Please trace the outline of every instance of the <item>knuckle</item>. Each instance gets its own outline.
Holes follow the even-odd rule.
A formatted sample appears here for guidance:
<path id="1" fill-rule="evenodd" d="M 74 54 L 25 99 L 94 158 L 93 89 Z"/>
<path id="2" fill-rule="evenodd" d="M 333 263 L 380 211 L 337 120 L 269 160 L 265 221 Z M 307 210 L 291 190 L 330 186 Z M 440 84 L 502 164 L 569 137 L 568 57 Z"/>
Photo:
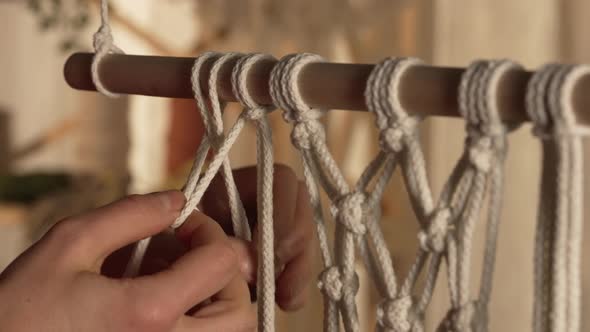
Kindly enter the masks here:
<path id="1" fill-rule="evenodd" d="M 86 232 L 82 221 L 74 218 L 67 218 L 54 225 L 50 230 L 47 235 L 50 245 L 55 247 L 62 253 L 62 257 L 66 257 L 68 253 L 73 253 L 83 249 L 89 238 L 88 232 Z"/>

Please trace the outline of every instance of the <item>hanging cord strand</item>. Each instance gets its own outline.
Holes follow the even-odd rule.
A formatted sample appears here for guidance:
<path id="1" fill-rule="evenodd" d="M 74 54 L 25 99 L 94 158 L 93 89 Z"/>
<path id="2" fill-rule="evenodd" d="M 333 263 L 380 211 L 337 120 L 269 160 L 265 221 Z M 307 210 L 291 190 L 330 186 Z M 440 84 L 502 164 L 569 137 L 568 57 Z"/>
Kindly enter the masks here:
<path id="1" fill-rule="evenodd" d="M 527 90 L 527 110 L 534 123 L 534 132 L 543 142 L 543 164 L 540 205 L 539 209 L 535 255 L 535 302 L 533 324 L 535 331 L 557 331 L 576 332 L 580 331 L 581 283 L 582 200 L 583 155 L 581 137 L 590 134 L 590 129 L 578 125 L 572 105 L 573 91 L 580 78 L 590 73 L 590 66 L 556 65 L 552 64 L 544 67 L 533 76 Z M 553 206 L 555 210 L 549 210 L 541 204 Z"/>
<path id="2" fill-rule="evenodd" d="M 553 257 L 551 256 L 555 232 L 554 227 L 556 199 L 552 181 L 556 178 L 556 171 L 554 164 L 557 158 L 553 142 L 542 140 L 543 158 L 541 175 L 540 196 L 538 207 L 534 254 L 534 283 L 533 332 L 546 332 L 550 326 L 551 296 L 552 291 L 551 287 L 552 283 L 551 267 Z M 556 65 L 547 65 L 535 73 L 529 82 L 526 98 L 527 111 L 534 124 L 533 133 L 538 136 L 542 136 L 543 128 L 549 128 L 550 124 L 545 102 L 545 96 L 549 79 L 559 67 Z"/>
<path id="3" fill-rule="evenodd" d="M 245 116 L 240 116 L 231 128 L 226 137 L 223 133 L 223 129 L 215 118 L 221 119 L 221 107 L 217 93 L 217 83 L 218 73 L 223 65 L 240 57 L 238 54 L 228 53 L 216 59 L 209 74 L 209 92 L 207 98 L 200 91 L 200 87 L 196 87 L 195 94 L 199 99 L 203 98 L 201 102 L 198 102 L 199 106 L 205 105 L 205 109 L 200 112 L 210 112 L 209 116 L 203 115 L 203 121 L 211 120 L 211 123 L 205 125 L 208 133 L 208 142 L 214 147 L 215 153 L 208 167 L 199 179 L 187 199 L 187 203 L 179 216 L 172 226 L 174 228 L 179 228 L 197 206 L 206 190 L 217 173 L 221 169 L 224 182 L 228 195 L 233 227 L 235 235 L 246 240 L 250 239 L 250 232 L 247 219 L 245 215 L 245 211 L 237 191 L 229 163 L 228 158 L 229 151 L 237 139 L 247 120 Z M 207 108 L 209 103 L 211 109 Z M 200 59 L 196 59 L 195 64 Z M 201 81 L 197 79 L 194 81 Z"/>
<path id="4" fill-rule="evenodd" d="M 337 293 L 341 292 L 341 282 L 338 274 L 328 274 L 334 263 L 330 253 L 326 228 L 322 209 L 320 193 L 316 179 L 320 180 L 325 179 L 310 152 L 310 139 L 301 128 L 296 134 L 294 127 L 291 136 L 294 146 L 300 149 L 303 166 L 305 183 L 310 196 L 311 205 L 314 210 L 314 220 L 316 224 L 320 248 L 325 271 L 320 278 L 318 286 L 322 289 L 327 289 L 323 292 L 324 302 L 324 332 L 336 332 L 340 331 L 339 316 L 340 308 L 337 297 Z M 296 55 L 290 55 L 281 59 L 272 70 L 269 84 L 271 96 L 275 105 L 284 110 L 283 117 L 288 122 L 296 122 L 296 109 L 302 109 L 308 112 L 314 112 L 301 100 L 288 101 L 293 98 L 291 90 L 298 89 L 297 74 L 297 67 L 293 65 Z M 317 56 L 307 55 L 308 61 L 322 61 L 321 57 Z M 327 282 L 328 277 L 333 281 Z M 301 54 L 299 58 L 307 56 Z M 321 132 L 315 134 L 321 135 Z"/>
<path id="5" fill-rule="evenodd" d="M 183 189 L 187 201 L 179 216 L 171 226 L 174 230 L 181 227 L 189 216 L 196 208 L 204 192 L 219 169 L 223 161 L 227 159 L 227 154 L 243 127 L 244 120 L 237 121 L 230 131 L 226 140 L 216 133 L 214 127 L 210 100 L 217 98 L 216 89 L 210 89 L 208 97 L 204 94 L 200 82 L 201 68 L 206 61 L 214 60 L 218 67 L 236 55 L 224 56 L 217 53 L 209 52 L 196 58 L 192 70 L 191 79 L 194 96 L 202 116 L 206 131 L 205 136 L 199 147 L 186 184 Z M 124 276 L 133 277 L 138 275 L 151 238 L 149 237 L 138 242 L 125 269 Z M 200 178 L 200 173 L 206 159 L 211 140 L 218 146 L 217 153 L 202 178 Z M 234 229 L 235 234 L 249 240 L 249 231 L 247 219 L 245 217 L 240 219 L 244 229 L 248 229 L 248 233 L 240 233 L 239 230 Z M 228 197 L 238 197 L 236 185 L 228 187 Z M 235 201 L 230 200 L 230 206 L 235 206 L 230 210 L 236 213 Z M 217 72 L 211 72 L 210 75 L 217 77 Z M 239 219 L 232 213 L 232 220 Z M 216 79 L 212 82 L 216 86 Z"/>
<path id="6" fill-rule="evenodd" d="M 508 147 L 505 135 L 496 138 L 497 153 L 495 167 L 492 168 L 490 176 L 490 186 L 489 201 L 487 209 L 487 215 L 486 238 L 484 248 L 483 266 L 480 285 L 480 292 L 478 298 L 479 309 L 481 313 L 485 330 L 487 330 L 488 316 L 488 307 L 491 295 L 494 272 L 497 241 L 502 208 L 502 203 L 504 183 L 504 164 Z M 507 72 L 517 70 L 524 70 L 521 66 L 512 62 L 503 60 L 505 61 L 496 61 L 490 69 L 488 80 L 484 87 L 485 98 L 483 100 L 485 109 L 487 108 L 488 115 L 496 121 L 499 121 L 499 111 L 496 98 L 499 85 L 502 78 Z M 509 130 L 513 130 L 517 127 L 513 124 Z"/>
<path id="7" fill-rule="evenodd" d="M 102 0 L 100 8 L 101 24 L 99 28 L 93 37 L 93 45 L 95 53 L 91 66 L 91 74 L 93 82 L 99 92 L 109 97 L 114 98 L 120 96 L 108 90 L 104 85 L 100 78 L 99 70 L 101 61 L 109 54 L 114 53 L 124 53 L 121 49 L 115 45 L 110 24 L 109 13 L 109 7 L 108 0 Z"/>
<path id="8" fill-rule="evenodd" d="M 252 239 L 245 211 L 233 178 L 233 174 L 227 153 L 223 159 L 221 171 L 228 196 L 228 200 L 234 233 L 237 237 L 248 240 Z M 225 54 L 213 63 L 210 71 L 208 83 L 210 97 L 209 101 L 211 105 L 213 125 L 215 135 L 214 140 L 214 149 L 218 150 L 219 142 L 224 142 L 224 132 L 222 116 L 222 105 L 218 96 L 218 85 L 219 73 L 222 67 L 238 60 L 242 55 L 238 53 L 230 53 Z M 240 133 L 246 119 L 240 117 L 236 124 L 240 124 L 240 130 L 236 133 Z"/>
<path id="9" fill-rule="evenodd" d="M 275 300 L 275 271 L 273 209 L 273 174 L 274 170 L 272 138 L 272 133 L 268 122 L 267 115 L 275 107 L 257 104 L 249 93 L 247 82 L 250 71 L 259 61 L 273 60 L 271 56 L 260 54 L 249 54 L 238 60 L 232 72 L 232 88 L 239 101 L 245 108 L 243 113 L 246 118 L 255 122 L 257 130 L 257 193 L 259 241 L 260 247 L 258 251 L 259 255 L 258 259 L 257 288 L 259 332 L 271 332 L 275 330 L 274 324 L 275 320 L 274 304 Z"/>
<path id="10" fill-rule="evenodd" d="M 460 207 L 452 212 L 458 218 L 454 224 L 454 234 L 458 244 L 451 243 L 447 257 L 449 268 L 449 284 L 452 307 L 439 327 L 439 331 L 487 331 L 487 309 L 491 287 L 499 217 L 501 209 L 502 177 L 502 166 L 506 151 L 506 139 L 507 127 L 501 122 L 496 103 L 497 87 L 501 78 L 507 71 L 515 69 L 517 65 L 507 61 L 475 61 L 464 73 L 460 86 L 459 98 L 460 110 L 467 122 L 468 137 L 465 152 L 460 163 L 467 174 L 471 173 L 469 185 L 454 192 L 461 197 L 451 200 Z M 487 191 L 490 191 L 490 203 L 488 209 L 488 220 L 480 296 L 477 300 L 471 300 L 469 295 L 473 236 L 482 206 Z"/>
<path id="11" fill-rule="evenodd" d="M 567 266 L 568 274 L 567 284 L 569 285 L 568 300 L 568 315 L 569 331 L 576 332 L 581 331 L 582 287 L 582 245 L 584 232 L 583 227 L 583 185 L 584 181 L 583 148 L 581 136 L 588 136 L 590 132 L 587 127 L 579 127 L 575 125 L 577 135 L 571 141 L 570 157 L 571 161 L 571 176 L 569 180 L 569 191 L 571 212 L 570 216 L 571 220 L 570 224 L 567 256 L 568 260 Z M 590 66 L 574 66 L 564 76 L 560 86 L 555 88 L 552 100 L 553 108 L 560 111 L 563 117 L 572 122 L 577 122 L 572 104 L 574 88 L 581 77 L 590 74 Z"/>
<path id="12" fill-rule="evenodd" d="M 111 29 L 109 15 L 109 5 L 108 0 L 102 0 L 100 8 L 101 25 L 93 36 L 93 46 L 95 53 L 91 65 L 91 74 L 92 80 L 98 91 L 108 97 L 115 98 L 120 95 L 110 92 L 104 85 L 100 77 L 99 71 L 101 62 L 105 56 L 111 53 L 124 53 L 121 49 L 114 44 L 114 40 Z M 151 238 L 147 238 L 141 240 L 135 244 L 131 257 L 123 273 L 123 277 L 132 277 L 137 275 L 140 269 L 142 260 L 146 250 L 149 245 Z"/>
<path id="13" fill-rule="evenodd" d="M 289 55 L 280 60 L 271 73 L 270 87 L 271 95 L 276 105 L 282 109 L 285 120 L 294 124 L 291 138 L 295 147 L 299 149 L 304 156 L 304 160 L 320 178 L 325 178 L 320 184 L 330 183 L 335 188 L 326 188 L 327 192 L 335 189 L 336 196 L 330 196 L 333 203 L 332 211 L 336 220 L 335 251 L 334 265 L 326 268 L 320 277 L 319 286 L 329 302 L 337 303 L 342 316 L 345 330 L 351 332 L 360 331 L 355 302 L 355 296 L 358 290 L 358 278 L 354 269 L 355 259 L 355 244 L 357 235 L 364 234 L 365 230 L 363 223 L 363 209 L 364 197 L 362 193 L 351 192 L 347 183 L 326 146 L 324 129 L 317 119 L 325 112 L 312 108 L 306 104 L 300 93 L 298 77 L 303 67 L 309 63 L 323 61 L 320 56 L 304 53 Z M 326 329 L 333 329 L 338 327 L 337 317 L 331 317 L 337 321 L 327 321 Z"/>
<path id="14" fill-rule="evenodd" d="M 380 201 L 385 185 L 389 180 L 399 157 L 404 156 L 409 146 L 408 141 L 415 137 L 414 133 L 418 121 L 408 116 L 403 109 L 399 100 L 399 87 L 404 74 L 412 66 L 421 63 L 417 60 L 412 58 L 389 58 L 376 65 L 368 79 L 365 94 L 367 108 L 376 116 L 376 123 L 381 133 L 380 138 L 381 153 L 387 157 L 382 175 L 378 178 L 370 198 L 371 205 Z M 377 310 L 377 331 L 417 331 L 422 329 L 422 321 L 414 315 L 413 301 L 410 292 L 399 291 L 392 261 L 376 219 L 368 220 L 369 232 L 368 237 L 372 240 L 383 281 L 384 297 Z M 425 181 L 415 181 L 416 184 L 425 185 Z M 361 182 L 366 182 L 366 176 L 361 176 Z M 421 206 L 421 202 L 413 206 Z"/>

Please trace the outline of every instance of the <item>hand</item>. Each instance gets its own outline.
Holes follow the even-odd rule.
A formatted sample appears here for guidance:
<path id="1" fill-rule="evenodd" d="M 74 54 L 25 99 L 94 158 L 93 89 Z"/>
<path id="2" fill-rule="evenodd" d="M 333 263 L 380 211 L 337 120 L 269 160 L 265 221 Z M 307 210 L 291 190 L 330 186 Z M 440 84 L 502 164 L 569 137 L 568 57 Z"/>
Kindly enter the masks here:
<path id="1" fill-rule="evenodd" d="M 191 232 L 186 233 L 190 249 L 167 268 L 160 272 L 132 279 L 116 279 L 107 277 L 98 273 L 105 258 L 114 251 L 128 244 L 162 231 L 172 224 L 184 204 L 184 196 L 178 191 L 138 196 L 133 196 L 79 216 L 67 219 L 57 224 L 42 239 L 13 262 L 0 276 L 0 330 L 13 332 L 46 331 L 72 332 L 115 331 L 167 332 L 194 331 L 254 331 L 256 327 L 256 313 L 250 301 L 248 287 L 238 267 L 248 258 L 235 249 L 216 222 L 202 214 L 197 213 L 190 217 Z"/>
<path id="2" fill-rule="evenodd" d="M 309 295 L 309 287 L 313 278 L 312 271 L 315 255 L 315 227 L 312 217 L 308 194 L 304 184 L 298 180 L 293 170 L 286 166 L 276 164 L 274 170 L 273 195 L 273 208 L 275 239 L 275 264 L 277 269 L 276 302 L 283 310 L 292 311 L 301 308 L 305 303 Z M 201 208 L 203 212 L 221 224 L 227 234 L 232 234 L 231 218 L 225 186 L 222 176 L 218 175 L 212 182 L 203 198 Z M 256 183 L 257 173 L 255 166 L 233 171 L 235 182 L 253 230 L 253 239 L 257 238 L 256 216 L 257 212 L 257 187 Z M 253 253 L 252 260 L 256 258 L 256 243 L 243 244 Z M 251 268 L 243 267 L 245 271 L 256 271 L 255 267 Z M 251 282 L 256 277 L 252 273 Z"/>
<path id="3" fill-rule="evenodd" d="M 296 175 L 289 167 L 275 164 L 273 190 L 275 245 L 275 250 L 277 273 L 276 302 L 283 310 L 292 311 L 299 309 L 306 303 L 313 278 L 312 269 L 315 256 L 315 230 L 307 191 L 304 184 L 297 180 Z M 187 239 L 194 233 L 195 221 L 190 217 L 176 233 L 163 232 L 153 238 L 141 268 L 141 274 L 152 274 L 166 268 L 186 251 Z M 217 175 L 204 195 L 199 209 L 220 224 L 226 234 L 233 235 L 232 224 L 225 185 L 221 175 Z M 256 179 L 257 175 L 256 167 L 247 167 L 233 171 L 234 179 L 253 230 L 253 239 L 256 239 L 257 229 L 256 221 L 257 207 Z M 247 243 L 230 237 L 234 249 L 241 255 L 251 257 L 240 261 L 240 269 L 251 285 L 255 285 L 256 261 L 256 243 Z M 103 273 L 113 277 L 120 277 L 131 254 L 132 247 L 130 246 L 110 256 L 103 266 Z"/>

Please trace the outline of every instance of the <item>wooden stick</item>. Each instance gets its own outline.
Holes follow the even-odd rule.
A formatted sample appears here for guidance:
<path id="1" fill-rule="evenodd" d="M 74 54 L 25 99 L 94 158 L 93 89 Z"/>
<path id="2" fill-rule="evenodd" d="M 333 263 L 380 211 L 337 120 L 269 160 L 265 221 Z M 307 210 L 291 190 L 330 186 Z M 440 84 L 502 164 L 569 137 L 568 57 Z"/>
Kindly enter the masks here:
<path id="1" fill-rule="evenodd" d="M 109 90 L 117 93 L 179 98 L 193 98 L 190 79 L 194 58 L 184 58 L 126 55 L 116 55 L 107 56 L 100 65 L 100 76 L 104 84 Z M 364 64 L 314 63 L 306 66 L 301 72 L 300 87 L 303 98 L 313 107 L 328 109 L 365 110 L 364 91 L 366 82 L 373 66 Z M 443 67 L 419 66 L 409 70 L 402 83 L 400 89 L 402 103 L 410 112 L 427 116 L 459 116 L 457 100 L 459 82 L 464 69 Z M 502 118 L 507 121 L 526 121 L 528 118 L 525 111 L 525 96 L 526 86 L 533 73 L 522 71 L 514 71 L 506 74 L 500 83 L 498 91 L 498 101 Z M 90 69 L 93 54 L 88 53 L 76 53 L 69 58 L 64 69 L 65 79 L 71 87 L 83 90 L 96 90 L 91 78 Z M 275 61 L 260 62 L 252 71 L 249 80 L 250 91 L 257 102 L 271 104 L 268 84 L 270 73 Z M 583 78 L 575 89 L 573 101 L 580 123 L 590 124 L 590 75 Z M 231 73 L 234 63 L 229 63 L 221 69 L 218 89 L 221 99 L 227 101 L 235 101 L 231 86 Z M 203 67 L 203 71 L 208 71 L 212 63 L 208 62 Z M 206 75 L 203 75 L 202 85 L 206 87 L 207 83 Z"/>

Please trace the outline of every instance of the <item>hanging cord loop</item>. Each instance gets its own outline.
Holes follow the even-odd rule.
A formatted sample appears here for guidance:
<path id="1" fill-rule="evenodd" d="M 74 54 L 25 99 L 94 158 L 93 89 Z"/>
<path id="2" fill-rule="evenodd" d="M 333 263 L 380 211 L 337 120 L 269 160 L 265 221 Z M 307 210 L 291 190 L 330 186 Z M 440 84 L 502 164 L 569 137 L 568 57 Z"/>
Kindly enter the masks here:
<path id="1" fill-rule="evenodd" d="M 412 189 L 415 194 L 413 203 L 417 207 L 430 209 L 431 202 L 430 191 L 425 175 L 422 171 L 424 166 L 419 144 L 417 144 L 417 129 L 420 119 L 407 113 L 399 98 L 400 85 L 406 72 L 413 67 L 422 64 L 420 60 L 413 58 L 388 58 L 376 65 L 368 79 L 365 94 L 365 98 L 368 110 L 376 115 L 376 123 L 380 133 L 380 142 L 381 152 L 385 157 L 384 173 L 392 172 L 397 162 L 401 161 L 404 168 L 408 166 L 413 168 Z M 381 287 L 384 293 L 384 297 L 377 309 L 377 317 L 378 331 L 406 332 L 423 330 L 423 320 L 419 309 L 415 307 L 411 292 L 421 268 L 423 257 L 419 257 L 404 282 L 404 286 L 399 289 L 389 254 L 380 232 L 375 232 L 372 238 L 378 245 L 374 245 L 379 261 L 375 264 L 381 269 L 380 273 L 383 279 Z M 387 182 L 377 182 L 373 193 L 380 193 L 374 197 L 382 195 L 380 184 Z"/>
<path id="2" fill-rule="evenodd" d="M 102 0 L 100 8 L 101 18 L 101 25 L 93 37 L 93 45 L 95 53 L 91 66 L 91 73 L 93 82 L 99 92 L 109 97 L 114 98 L 120 95 L 111 92 L 105 87 L 100 78 L 99 72 L 100 64 L 106 55 L 114 53 L 124 53 L 119 47 L 115 45 L 111 29 L 109 17 L 109 7 L 108 0 Z"/>
<path id="3" fill-rule="evenodd" d="M 466 120 L 467 139 L 463 158 L 459 165 L 463 165 L 463 174 L 455 190 L 455 206 L 452 211 L 453 219 L 452 241 L 446 243 L 450 294 L 452 307 L 439 326 L 438 331 L 473 331 L 478 332 L 487 331 L 488 304 L 491 290 L 503 187 L 503 164 L 507 149 L 506 136 L 509 131 L 515 129 L 516 125 L 509 125 L 502 122 L 497 105 L 497 94 L 499 83 L 506 73 L 513 70 L 521 70 L 521 66 L 506 60 L 496 61 L 477 61 L 471 64 L 464 73 L 460 84 L 459 97 L 460 112 Z M 489 198 L 482 278 L 478 300 L 472 300 L 469 294 L 471 279 L 471 267 L 473 236 L 486 196 Z"/>
<path id="4" fill-rule="evenodd" d="M 271 56 L 264 54 L 248 54 L 237 60 L 232 72 L 232 90 L 238 101 L 244 108 L 241 117 L 254 122 L 257 129 L 257 198 L 259 210 L 257 210 L 259 237 L 257 284 L 258 318 L 260 331 L 265 332 L 274 331 L 275 315 L 275 264 L 274 241 L 273 196 L 274 162 L 273 153 L 272 132 L 268 120 L 267 115 L 276 108 L 272 105 L 262 105 L 254 101 L 248 89 L 248 78 L 251 71 L 258 63 L 275 59 Z"/>
<path id="5" fill-rule="evenodd" d="M 297 148 L 305 150 L 310 149 L 313 141 L 321 140 L 325 140 L 325 133 L 321 124 L 317 121 L 326 111 L 313 108 L 308 105 L 301 96 L 298 78 L 304 66 L 310 63 L 323 62 L 323 58 L 315 54 L 303 53 L 288 55 L 280 60 L 273 69 L 270 80 L 270 93 L 275 104 L 284 111 L 283 116 L 286 121 L 295 125 L 291 135 L 293 145 Z"/>
<path id="6" fill-rule="evenodd" d="M 363 224 L 364 212 L 363 204 L 364 198 L 363 194 L 352 191 L 326 145 L 323 125 L 318 120 L 326 111 L 313 108 L 304 101 L 299 88 L 299 76 L 305 66 L 311 63 L 323 61 L 322 57 L 312 54 L 304 53 L 285 56 L 276 64 L 271 73 L 270 84 L 270 93 L 275 104 L 284 111 L 283 118 L 288 122 L 293 124 L 291 138 L 294 146 L 299 149 L 303 158 L 304 173 L 312 205 L 316 211 L 316 220 L 325 270 L 321 275 L 318 285 L 324 295 L 326 313 L 324 323 L 325 331 L 335 332 L 339 330 L 339 314 L 341 314 L 346 332 L 356 332 L 360 330 L 356 308 L 355 297 L 358 290 L 354 281 L 358 278 L 354 269 L 356 238 L 361 236 L 366 230 Z M 336 226 L 335 249 L 336 254 L 333 262 L 329 253 L 330 249 L 325 238 L 325 228 L 315 180 L 317 178 L 333 203 L 333 213 L 337 222 Z"/>
<path id="7" fill-rule="evenodd" d="M 420 119 L 417 116 L 409 116 L 402 105 L 399 95 L 400 84 L 405 73 L 414 66 L 422 64 L 421 60 L 414 58 L 390 58 L 377 65 L 369 77 L 365 94 L 368 110 L 376 115 L 377 126 L 380 130 L 380 143 L 381 147 L 385 152 L 392 153 L 398 153 L 404 148 L 405 140 L 415 134 Z"/>
<path id="8" fill-rule="evenodd" d="M 573 91 L 581 77 L 590 74 L 590 66 L 549 64 L 534 74 L 528 85 L 526 100 L 527 111 L 534 124 L 533 132 L 543 143 L 543 158 L 542 177 L 535 242 L 535 297 L 533 313 L 533 326 L 535 332 L 554 331 L 579 332 L 581 322 L 581 253 L 583 214 L 583 154 L 581 137 L 590 135 L 590 128 L 578 125 L 573 106 Z"/>

